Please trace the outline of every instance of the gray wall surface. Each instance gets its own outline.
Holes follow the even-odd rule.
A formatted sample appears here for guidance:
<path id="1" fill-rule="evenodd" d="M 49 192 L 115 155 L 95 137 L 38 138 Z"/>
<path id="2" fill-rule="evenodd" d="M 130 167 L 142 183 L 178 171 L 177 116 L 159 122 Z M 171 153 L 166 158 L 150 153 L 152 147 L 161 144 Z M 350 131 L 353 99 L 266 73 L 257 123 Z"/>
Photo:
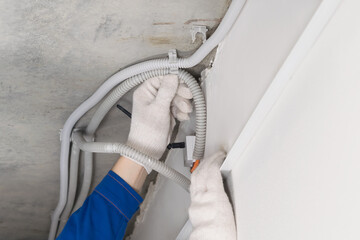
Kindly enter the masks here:
<path id="1" fill-rule="evenodd" d="M 178 49 L 182 55 L 189 55 L 201 42 L 191 43 L 190 29 L 193 24 L 203 24 L 213 29 L 219 23 L 229 4 L 229 0 L 166 1 L 162 0 L 102 1 L 82 1 L 78 0 L 66 1 L 21 1 L 0 0 L 0 181 L 0 239 L 46 239 L 50 220 L 50 214 L 57 204 L 59 184 L 59 130 L 73 110 L 91 94 L 108 77 L 123 67 L 137 61 L 165 53 L 172 48 Z M 100 140 L 125 142 L 130 122 L 121 112 L 114 110 L 105 120 L 96 139 Z M 95 185 L 102 178 L 116 159 L 117 155 L 95 155 Z M 121 102 L 131 110 L 131 101 L 129 96 Z"/>

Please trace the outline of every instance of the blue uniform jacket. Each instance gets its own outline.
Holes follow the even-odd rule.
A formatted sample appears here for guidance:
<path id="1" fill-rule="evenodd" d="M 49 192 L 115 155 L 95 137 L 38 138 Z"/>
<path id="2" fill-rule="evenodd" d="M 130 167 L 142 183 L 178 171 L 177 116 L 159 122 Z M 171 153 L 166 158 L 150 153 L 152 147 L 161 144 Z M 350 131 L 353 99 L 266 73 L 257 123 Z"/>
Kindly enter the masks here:
<path id="1" fill-rule="evenodd" d="M 81 240 L 85 239 L 90 240 L 118 240 L 123 238 L 126 228 L 128 222 L 136 211 L 143 200 L 124 180 L 112 171 L 110 171 L 104 178 L 101 183 L 97 186 L 91 195 L 87 198 L 82 207 L 72 214 L 60 235 L 58 236 L 57 240 Z"/>

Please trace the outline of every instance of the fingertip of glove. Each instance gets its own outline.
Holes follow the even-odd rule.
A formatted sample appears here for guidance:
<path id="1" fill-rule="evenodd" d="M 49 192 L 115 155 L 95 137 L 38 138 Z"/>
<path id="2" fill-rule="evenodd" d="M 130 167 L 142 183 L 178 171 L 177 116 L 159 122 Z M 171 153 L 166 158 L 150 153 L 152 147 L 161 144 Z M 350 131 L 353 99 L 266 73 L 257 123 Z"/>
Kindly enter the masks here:
<path id="1" fill-rule="evenodd" d="M 174 117 L 181 122 L 182 121 L 189 120 L 190 118 L 188 114 L 181 111 L 175 106 L 173 106 L 171 110 Z"/>
<path id="2" fill-rule="evenodd" d="M 180 122 L 185 121 L 190 119 L 189 115 L 186 113 L 182 112 L 178 112 L 176 116 L 176 117 Z"/>
<path id="3" fill-rule="evenodd" d="M 170 89 L 175 89 L 177 90 L 179 83 L 177 75 L 165 75 L 167 76 L 163 76 L 163 78 L 161 80 L 161 85 Z"/>
<path id="4" fill-rule="evenodd" d="M 161 85 L 161 77 L 156 77 L 149 79 L 153 85 L 156 89 L 160 89 L 159 88 Z"/>
<path id="5" fill-rule="evenodd" d="M 188 99 L 192 99 L 193 97 L 193 96 L 190 89 L 189 88 L 186 84 L 182 83 L 179 86 L 177 91 L 177 95 L 181 96 L 183 98 Z"/>
<path id="6" fill-rule="evenodd" d="M 166 75 L 161 79 L 160 86 L 157 96 L 157 100 L 160 101 L 162 101 L 167 104 L 165 105 L 170 104 L 170 103 L 173 99 L 176 93 L 178 86 L 178 80 L 176 75 Z"/>
<path id="7" fill-rule="evenodd" d="M 215 154 L 210 157 L 209 162 L 210 165 L 214 164 L 219 167 L 220 167 L 224 160 L 226 156 L 226 152 L 223 150 L 219 150 L 219 151 L 215 153 Z"/>
<path id="8" fill-rule="evenodd" d="M 178 80 L 178 75 L 172 74 L 167 75 L 163 76 L 164 79 L 170 79 L 172 81 L 176 80 L 177 82 Z"/>

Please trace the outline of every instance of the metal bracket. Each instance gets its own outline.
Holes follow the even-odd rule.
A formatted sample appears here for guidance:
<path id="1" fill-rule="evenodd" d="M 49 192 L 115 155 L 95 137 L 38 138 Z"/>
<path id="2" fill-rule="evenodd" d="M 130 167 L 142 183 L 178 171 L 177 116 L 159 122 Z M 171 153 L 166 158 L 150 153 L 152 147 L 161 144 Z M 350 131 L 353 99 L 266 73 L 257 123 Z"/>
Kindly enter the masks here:
<path id="1" fill-rule="evenodd" d="M 200 33 L 202 38 L 203 43 L 205 42 L 207 38 L 206 37 L 206 33 L 208 30 L 206 26 L 198 25 L 193 25 L 190 31 L 191 33 L 192 39 L 192 43 L 194 43 L 195 42 L 197 33 Z"/>
<path id="2" fill-rule="evenodd" d="M 178 63 L 177 53 L 176 49 L 170 49 L 168 52 L 169 62 L 172 66 L 170 68 L 170 74 L 178 75 L 179 71 L 177 70 L 179 70 L 178 66 L 177 62 Z"/>

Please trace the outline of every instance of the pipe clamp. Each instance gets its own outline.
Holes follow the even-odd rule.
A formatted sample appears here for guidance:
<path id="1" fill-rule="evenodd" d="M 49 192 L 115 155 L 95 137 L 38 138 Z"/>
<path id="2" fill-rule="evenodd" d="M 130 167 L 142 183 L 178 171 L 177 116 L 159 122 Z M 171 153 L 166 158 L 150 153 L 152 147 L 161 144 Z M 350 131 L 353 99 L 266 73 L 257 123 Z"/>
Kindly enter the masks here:
<path id="1" fill-rule="evenodd" d="M 177 53 L 176 49 L 170 49 L 168 52 L 169 62 L 171 66 L 170 69 L 170 74 L 178 75 L 179 74 L 179 70 L 178 63 Z"/>

